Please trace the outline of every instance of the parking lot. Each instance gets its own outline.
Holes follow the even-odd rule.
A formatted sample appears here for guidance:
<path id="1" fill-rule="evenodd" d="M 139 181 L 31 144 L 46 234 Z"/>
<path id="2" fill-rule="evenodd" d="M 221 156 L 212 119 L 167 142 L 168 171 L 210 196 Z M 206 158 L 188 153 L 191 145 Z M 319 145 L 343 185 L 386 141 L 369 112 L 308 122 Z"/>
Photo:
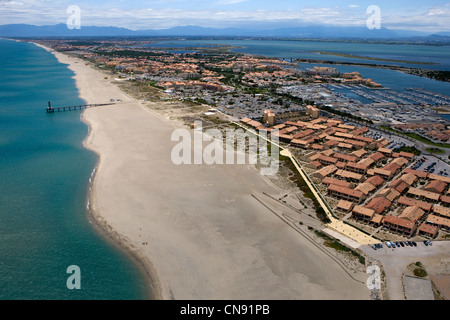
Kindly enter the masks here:
<path id="1" fill-rule="evenodd" d="M 450 174 L 450 166 L 446 163 L 439 159 L 433 156 L 422 156 L 418 158 L 417 165 L 413 167 L 417 170 L 424 171 L 431 173 L 447 176 Z"/>
<path id="2" fill-rule="evenodd" d="M 429 276 L 436 275 L 449 274 L 450 262 L 450 246 L 448 242 L 444 241 L 433 241 L 431 245 L 426 245 L 421 241 L 416 241 L 417 246 L 403 246 L 392 248 L 388 248 L 384 241 L 382 248 L 375 250 L 368 245 L 359 248 L 369 257 L 375 259 L 382 263 L 386 277 L 386 286 L 389 294 L 389 298 L 393 300 L 401 300 L 405 299 L 402 282 L 402 278 L 407 266 L 412 263 L 421 262 L 425 268 Z"/>

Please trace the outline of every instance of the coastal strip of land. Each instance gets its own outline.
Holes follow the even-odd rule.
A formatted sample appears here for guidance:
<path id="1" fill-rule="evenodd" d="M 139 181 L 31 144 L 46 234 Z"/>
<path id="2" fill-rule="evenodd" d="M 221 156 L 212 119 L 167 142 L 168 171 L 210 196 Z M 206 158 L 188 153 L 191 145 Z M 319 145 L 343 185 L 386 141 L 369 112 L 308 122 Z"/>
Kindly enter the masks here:
<path id="1" fill-rule="evenodd" d="M 299 58 L 294 60 L 295 62 L 300 63 L 316 64 L 339 65 L 343 65 L 374 68 L 385 69 L 402 72 L 406 74 L 414 75 L 427 78 L 444 82 L 450 82 L 450 71 L 444 70 L 435 70 L 395 65 L 378 64 L 374 64 L 361 62 L 353 62 L 341 61 L 318 59 L 313 59 Z"/>
<path id="2" fill-rule="evenodd" d="M 377 61 L 394 62 L 398 63 L 411 64 L 434 65 L 438 65 L 437 63 L 431 62 L 422 62 L 416 61 L 402 60 L 394 59 L 382 58 L 378 58 L 366 56 L 362 56 L 350 54 L 340 53 L 335 52 L 317 51 L 310 51 L 316 53 L 323 55 L 330 55 L 349 58 L 358 59 L 370 60 Z"/>
<path id="3" fill-rule="evenodd" d="M 152 289 L 152 298 L 159 299 L 368 299 L 370 292 L 363 281 L 356 281 L 332 259 L 309 240 L 301 236 L 271 212 L 288 213 L 288 208 L 274 201 L 263 205 L 254 197 L 263 198 L 263 194 L 278 196 L 283 192 L 250 165 L 175 165 L 171 160 L 172 149 L 177 143 L 171 141 L 171 135 L 180 125 L 158 114 L 118 89 L 110 78 L 88 66 L 85 61 L 53 51 L 59 61 L 74 71 L 81 98 L 89 104 L 108 102 L 112 99 L 120 102 L 114 105 L 84 110 L 83 119 L 90 127 L 85 146 L 100 155 L 90 197 L 93 218 L 99 226 L 136 256 L 145 266 Z"/>

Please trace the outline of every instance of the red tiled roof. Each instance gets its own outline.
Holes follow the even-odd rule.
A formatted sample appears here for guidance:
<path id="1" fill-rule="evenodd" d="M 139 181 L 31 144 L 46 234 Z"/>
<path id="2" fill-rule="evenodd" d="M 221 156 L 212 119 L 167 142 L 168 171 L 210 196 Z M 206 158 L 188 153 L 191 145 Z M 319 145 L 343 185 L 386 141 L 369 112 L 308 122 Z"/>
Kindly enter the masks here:
<path id="1" fill-rule="evenodd" d="M 365 206 L 368 208 L 373 209 L 376 213 L 380 214 L 384 212 L 385 210 L 391 206 L 392 202 L 387 199 L 383 197 L 378 197 L 373 199 Z"/>
<path id="2" fill-rule="evenodd" d="M 339 186 L 333 184 L 328 187 L 328 190 L 333 191 L 347 195 L 349 195 L 356 198 L 361 198 L 363 197 L 363 193 L 360 191 L 355 190 Z"/>
<path id="3" fill-rule="evenodd" d="M 421 178 L 427 178 L 429 174 L 429 173 L 423 171 L 415 170 L 410 168 L 406 168 L 404 171 L 404 173 L 411 173 Z"/>
<path id="4" fill-rule="evenodd" d="M 447 183 L 443 181 L 439 180 L 432 180 L 429 184 L 425 186 L 424 190 L 425 190 L 438 193 L 442 193 L 447 186 Z"/>
<path id="5" fill-rule="evenodd" d="M 376 175 L 374 176 L 373 176 L 369 178 L 364 182 L 366 182 L 370 183 L 376 187 L 377 187 L 384 183 L 384 179 L 377 175 Z"/>
<path id="6" fill-rule="evenodd" d="M 413 229 L 415 225 L 415 223 L 410 221 L 406 219 L 399 218 L 391 215 L 386 215 L 383 221 L 384 224 L 390 223 L 388 224 L 398 225 L 405 228 L 409 229 Z"/>

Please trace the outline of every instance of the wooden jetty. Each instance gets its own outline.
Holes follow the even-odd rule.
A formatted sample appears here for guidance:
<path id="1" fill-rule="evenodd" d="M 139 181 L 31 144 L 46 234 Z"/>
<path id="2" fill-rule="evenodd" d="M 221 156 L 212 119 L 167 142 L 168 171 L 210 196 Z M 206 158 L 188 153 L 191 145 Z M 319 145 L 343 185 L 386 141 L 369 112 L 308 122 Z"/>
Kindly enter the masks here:
<path id="1" fill-rule="evenodd" d="M 75 106 L 70 106 L 53 108 L 51 105 L 50 100 L 48 103 L 48 108 L 47 106 L 46 111 L 47 113 L 62 112 L 67 111 L 80 110 L 92 107 L 104 106 L 116 104 L 114 103 L 94 104 L 79 105 Z"/>

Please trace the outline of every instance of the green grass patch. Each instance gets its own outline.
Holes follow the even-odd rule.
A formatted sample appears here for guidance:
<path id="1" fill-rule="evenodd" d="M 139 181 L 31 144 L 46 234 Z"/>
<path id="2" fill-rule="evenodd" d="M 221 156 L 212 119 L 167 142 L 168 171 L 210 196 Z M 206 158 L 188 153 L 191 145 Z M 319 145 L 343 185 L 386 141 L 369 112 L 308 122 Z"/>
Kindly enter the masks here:
<path id="1" fill-rule="evenodd" d="M 289 157 L 284 157 L 280 155 L 280 161 L 283 161 L 286 166 L 295 174 L 291 177 L 289 179 L 294 182 L 303 193 L 305 197 L 306 197 L 312 200 L 314 204 L 316 215 L 319 219 L 321 221 L 326 224 L 331 222 L 326 213 L 310 189 L 308 185 L 297 170 L 295 166 L 292 162 Z"/>
<path id="2" fill-rule="evenodd" d="M 338 240 L 328 240 L 326 241 L 325 242 L 325 246 L 332 248 L 338 251 L 351 253 L 351 254 L 357 258 L 361 264 L 365 264 L 365 258 L 359 254 L 359 253 L 344 245 Z"/>
<path id="3" fill-rule="evenodd" d="M 332 248 L 338 251 L 351 253 L 354 256 L 358 259 L 360 263 L 364 265 L 365 263 L 365 257 L 361 255 L 357 252 L 341 243 L 340 241 L 329 236 L 323 232 L 318 230 L 314 229 L 314 233 L 325 240 L 325 241 L 324 245 L 328 247 Z M 310 227 L 307 229 L 311 230 L 314 228 Z"/>
<path id="4" fill-rule="evenodd" d="M 426 148 L 426 151 L 432 154 L 445 154 L 446 152 L 444 150 L 437 148 Z"/>
<path id="5" fill-rule="evenodd" d="M 413 274 L 417 277 L 426 277 L 427 275 L 427 273 L 423 266 L 420 262 L 416 262 L 415 265 L 416 266 L 413 271 Z"/>
<path id="6" fill-rule="evenodd" d="M 403 147 L 395 149 L 394 151 L 397 152 L 406 152 L 411 153 L 417 156 L 419 156 L 423 153 L 422 152 L 413 146 L 403 146 Z"/>

